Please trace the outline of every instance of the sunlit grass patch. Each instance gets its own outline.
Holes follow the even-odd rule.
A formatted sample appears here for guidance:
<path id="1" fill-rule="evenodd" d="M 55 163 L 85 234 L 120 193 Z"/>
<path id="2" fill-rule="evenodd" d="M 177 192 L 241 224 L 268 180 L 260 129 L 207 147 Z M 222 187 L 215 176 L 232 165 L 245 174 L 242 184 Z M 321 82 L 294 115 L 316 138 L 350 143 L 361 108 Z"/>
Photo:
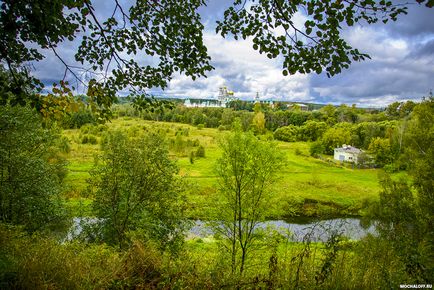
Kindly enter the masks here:
<path id="1" fill-rule="evenodd" d="M 217 177 L 215 173 L 216 162 L 221 154 L 218 144 L 227 132 L 211 128 L 200 128 L 185 124 L 149 121 L 145 121 L 139 118 L 124 117 L 115 119 L 98 129 L 93 128 L 65 130 L 63 134 L 71 141 L 71 151 L 65 155 L 69 163 L 68 167 L 69 173 L 65 179 L 65 184 L 76 193 L 70 195 L 76 197 L 80 192 L 84 193 L 86 189 L 89 170 L 93 167 L 95 157 L 100 151 L 100 145 L 104 131 L 117 130 L 122 130 L 131 137 L 138 138 L 150 132 L 156 132 L 165 135 L 170 151 L 171 158 L 176 161 L 179 168 L 179 175 L 184 178 L 189 188 L 185 193 L 188 204 L 187 212 L 190 217 L 206 218 L 206 212 L 218 198 L 219 193 Z M 285 164 L 279 174 L 278 179 L 271 189 L 274 194 L 267 215 L 271 218 L 281 218 L 296 215 L 339 215 L 358 214 L 365 203 L 377 199 L 379 190 L 378 175 L 379 170 L 373 169 L 356 169 L 346 168 L 334 162 L 316 159 L 309 155 L 309 142 L 286 142 L 276 141 L 278 149 L 283 151 L 286 158 Z M 90 132 L 95 134 L 99 144 L 81 144 L 82 132 Z M 205 146 L 205 157 L 195 157 L 198 145 Z"/>

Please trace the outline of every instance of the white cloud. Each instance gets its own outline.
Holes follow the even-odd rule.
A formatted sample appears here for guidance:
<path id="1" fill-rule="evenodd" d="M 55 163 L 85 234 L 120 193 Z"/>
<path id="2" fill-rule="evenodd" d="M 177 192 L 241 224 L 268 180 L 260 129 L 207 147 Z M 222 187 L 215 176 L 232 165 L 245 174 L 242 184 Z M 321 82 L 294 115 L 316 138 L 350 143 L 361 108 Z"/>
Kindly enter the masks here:
<path id="1" fill-rule="evenodd" d="M 281 65 L 279 59 L 271 60 L 254 50 L 253 51 L 251 39 L 243 40 L 225 39 L 211 32 L 206 32 L 204 36 L 204 40 L 212 60 L 212 64 L 217 68 L 209 74 L 208 78 L 203 78 L 193 81 L 187 77 L 183 76 L 175 76 L 165 91 L 166 94 L 176 96 L 203 98 L 208 97 L 216 97 L 220 86 L 225 85 L 235 92 L 235 96 L 244 99 L 253 98 L 258 91 L 260 98 L 287 99 L 300 101 L 313 99 L 309 96 L 309 75 L 296 74 L 292 76 L 286 77 L 281 73 Z"/>

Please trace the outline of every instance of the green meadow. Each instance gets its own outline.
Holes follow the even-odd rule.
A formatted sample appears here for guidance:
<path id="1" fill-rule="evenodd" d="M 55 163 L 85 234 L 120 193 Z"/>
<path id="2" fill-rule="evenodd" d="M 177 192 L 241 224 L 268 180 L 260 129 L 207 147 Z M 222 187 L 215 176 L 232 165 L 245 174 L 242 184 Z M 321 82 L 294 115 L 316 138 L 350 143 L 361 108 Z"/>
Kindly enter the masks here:
<path id="1" fill-rule="evenodd" d="M 147 121 L 137 118 L 126 117 L 115 119 L 104 125 L 91 126 L 87 125 L 79 129 L 64 130 L 62 134 L 69 139 L 71 151 L 64 156 L 68 162 L 68 174 L 65 180 L 66 186 L 65 196 L 69 207 L 76 213 L 81 215 L 90 213 L 92 198 L 87 192 L 87 179 L 100 150 L 100 145 L 107 130 L 120 129 L 132 137 L 138 137 L 146 132 L 157 131 L 166 136 L 172 157 L 177 162 L 179 169 L 179 174 L 184 179 L 186 186 L 185 196 L 187 201 L 187 215 L 191 218 L 207 219 L 210 211 L 219 198 L 218 189 L 218 180 L 215 174 L 215 164 L 220 155 L 219 140 L 228 132 L 210 128 L 200 128 L 184 124 Z M 294 142 L 290 143 L 277 141 L 277 149 L 282 151 L 286 156 L 285 164 L 279 175 L 278 179 L 271 189 L 273 196 L 266 216 L 271 219 L 288 219 L 299 216 L 324 217 L 363 215 L 363 209 L 372 201 L 376 200 L 380 189 L 378 181 L 379 169 L 356 169 L 334 162 L 331 156 L 327 156 L 321 160 L 309 156 L 309 142 Z M 193 157 L 193 164 L 190 155 L 197 150 L 198 145 L 202 145 L 205 149 L 205 157 Z M 90 135 L 95 137 L 97 144 L 83 143 L 83 138 Z"/>

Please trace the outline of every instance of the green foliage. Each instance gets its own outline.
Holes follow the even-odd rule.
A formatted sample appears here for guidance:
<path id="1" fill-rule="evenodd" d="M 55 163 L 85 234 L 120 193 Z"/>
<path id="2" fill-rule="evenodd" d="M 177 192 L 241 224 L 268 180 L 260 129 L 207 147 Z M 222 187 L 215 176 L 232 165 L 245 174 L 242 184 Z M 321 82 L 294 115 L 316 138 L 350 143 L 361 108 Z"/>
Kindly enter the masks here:
<path id="1" fill-rule="evenodd" d="M 71 114 L 64 116 L 62 123 L 63 128 L 68 129 L 80 128 L 84 125 L 89 124 L 96 124 L 96 120 L 91 110 L 87 109 L 80 109 L 79 111 L 71 113 Z"/>
<path id="2" fill-rule="evenodd" d="M 213 227 L 223 238 L 223 242 L 231 257 L 232 274 L 237 271 L 242 274 L 248 258 L 258 238 L 258 234 L 255 230 L 259 222 L 264 219 L 270 196 L 269 187 L 275 180 L 276 174 L 282 164 L 283 158 L 279 151 L 275 150 L 273 144 L 259 141 L 252 133 L 241 133 L 238 123 L 238 130 L 230 134 L 221 142 L 222 156 L 217 162 L 217 172 L 220 182 L 221 199 L 216 209 L 218 224 Z"/>
<path id="3" fill-rule="evenodd" d="M 373 139 L 378 137 L 381 138 L 389 138 L 393 135 L 396 130 L 397 126 L 397 121 L 383 121 L 381 122 L 362 122 L 352 127 L 351 134 L 352 143 L 356 146 L 360 148 L 368 149 L 370 144 Z"/>
<path id="4" fill-rule="evenodd" d="M 308 120 L 304 125 L 300 127 L 299 135 L 300 135 L 299 139 L 301 139 L 298 141 L 315 141 L 322 137 L 322 136 L 327 129 L 328 127 L 326 123 L 324 122 L 320 122 L 312 120 Z"/>
<path id="5" fill-rule="evenodd" d="M 337 111 L 336 107 L 330 104 L 328 104 L 320 109 L 321 114 L 322 112 L 322 117 L 325 122 L 330 126 L 334 125 L 337 121 Z"/>
<path id="6" fill-rule="evenodd" d="M 252 124 L 253 132 L 256 134 L 264 134 L 266 129 L 265 126 L 265 116 L 263 112 L 259 111 L 254 115 L 252 122 Z"/>
<path id="7" fill-rule="evenodd" d="M 26 230 L 33 231 L 45 228 L 52 225 L 60 220 L 62 216 L 58 196 L 61 189 L 61 181 L 65 175 L 64 164 L 63 160 L 58 157 L 56 150 L 57 136 L 51 131 L 42 127 L 41 120 L 34 111 L 26 107 L 20 107 L 0 106 L 0 221 L 24 226 Z"/>
<path id="8" fill-rule="evenodd" d="M 412 113 L 404 139 L 406 155 L 405 156 L 409 163 L 410 172 L 414 179 L 414 184 L 419 194 L 421 207 L 426 216 L 426 220 L 431 222 L 431 227 L 433 221 L 434 195 L 434 183 L 433 185 L 434 176 L 434 97 L 430 96 L 417 105 Z"/>
<path id="9" fill-rule="evenodd" d="M 324 153 L 329 154 L 333 154 L 335 148 L 342 146 L 344 144 L 349 144 L 351 140 L 351 136 L 349 131 L 343 128 L 329 128 L 324 134 L 320 140 L 324 148 Z"/>
<path id="10" fill-rule="evenodd" d="M 434 178 L 434 150 L 432 145 L 434 141 L 434 98 L 430 96 L 415 106 L 407 121 L 403 122 L 398 132 L 398 145 L 403 152 L 402 159 L 407 160 L 410 174 L 413 178 L 413 184 L 411 188 L 406 180 L 394 181 L 387 175 L 382 181 L 383 190 L 380 194 L 380 201 L 374 209 L 373 219 L 380 221 L 377 226 L 382 239 L 388 243 L 393 251 L 400 259 L 407 278 L 410 283 L 428 283 L 434 274 L 434 235 L 432 230 L 433 226 L 434 190 L 433 182 Z"/>
<path id="11" fill-rule="evenodd" d="M 368 149 L 374 156 L 376 164 L 383 166 L 392 162 L 393 160 L 392 152 L 390 143 L 389 139 L 386 139 L 377 137 L 377 138 L 372 139 L 371 143 L 369 145 Z"/>
<path id="12" fill-rule="evenodd" d="M 387 116 L 392 119 L 396 119 L 403 118 L 407 117 L 413 110 L 416 105 L 417 104 L 412 101 L 409 101 L 405 102 L 395 102 L 387 106 L 386 111 Z"/>
<path id="13" fill-rule="evenodd" d="M 298 126 L 290 125 L 288 126 L 282 127 L 277 129 L 274 133 L 274 137 L 275 139 L 287 142 L 294 142 L 298 140 L 299 128 Z"/>
<path id="14" fill-rule="evenodd" d="M 431 95 L 414 108 L 408 125 L 408 129 L 405 135 L 405 156 L 408 161 L 411 175 L 414 179 L 414 186 L 417 192 L 418 199 L 417 206 L 420 216 L 418 222 L 422 232 L 425 233 L 422 245 L 424 245 L 425 250 L 423 256 L 426 261 L 426 272 L 428 277 L 434 275 L 434 233 L 432 230 L 434 227 L 434 182 L 434 121 L 434 97 Z"/>
<path id="15" fill-rule="evenodd" d="M 82 137 L 81 142 L 83 144 L 91 144 L 93 145 L 98 144 L 98 140 L 97 139 L 94 135 L 90 134 L 86 134 Z"/>
<path id="16" fill-rule="evenodd" d="M 22 232 L 20 228 L 6 226 L 0 223 L 0 284 L 2 289 L 92 289 L 96 288 L 105 289 L 129 287 L 142 287 L 148 289 L 154 289 L 158 283 L 164 283 L 164 271 L 162 263 L 163 257 L 154 246 L 135 240 L 132 246 L 124 252 L 120 252 L 105 244 L 81 243 L 76 241 L 72 242 L 61 243 L 57 240 L 46 236 L 38 235 L 29 236 Z"/>
<path id="17" fill-rule="evenodd" d="M 177 134 L 174 141 L 173 146 L 175 152 L 179 153 L 183 153 L 185 150 L 187 145 L 181 134 Z"/>
<path id="18" fill-rule="evenodd" d="M 181 184 L 175 176 L 178 170 L 175 164 L 169 159 L 167 150 L 164 146 L 165 140 L 159 135 L 153 134 L 147 135 L 140 139 L 130 140 L 122 132 L 116 131 L 109 134 L 107 143 L 103 148 L 103 153 L 91 173 L 90 184 L 95 193 L 94 209 L 97 217 L 101 219 L 101 228 L 104 240 L 110 244 L 115 244 L 122 248 L 129 243 L 129 236 L 133 231 L 135 236 L 140 237 L 146 240 L 156 240 L 162 248 L 169 246 L 174 250 L 183 241 L 183 232 L 182 209 L 180 197 Z"/>
<path id="19" fill-rule="evenodd" d="M 204 158 L 205 156 L 205 147 L 201 145 L 200 144 L 195 153 L 196 158 L 197 157 Z"/>
<path id="20" fill-rule="evenodd" d="M 194 162 L 195 154 L 192 150 L 189 155 L 189 160 L 190 164 L 194 164 Z"/>
<path id="21" fill-rule="evenodd" d="M 316 141 L 311 144 L 309 148 L 309 152 L 311 156 L 316 157 L 320 154 L 323 154 L 325 152 L 325 148 L 321 141 Z"/>
<path id="22" fill-rule="evenodd" d="M 42 83 L 30 75 L 29 71 L 25 68 L 19 69 L 12 67 L 10 67 L 8 71 L 3 65 L 0 65 L 0 105 L 3 106 L 7 105 L 16 106 L 16 105 L 25 106 L 29 103 L 32 106 L 41 108 L 41 105 L 39 99 L 35 92 L 40 91 L 42 86 Z M 0 33 L 3 33 L 3 29 Z M 0 59 L 3 59 L 1 55 Z"/>
<path id="23" fill-rule="evenodd" d="M 310 144 L 305 142 L 276 142 L 279 151 L 286 155 L 289 160 L 279 174 L 281 178 L 272 189 L 276 192 L 274 200 L 268 209 L 268 217 L 274 219 L 280 219 L 296 215 L 306 215 L 310 207 L 303 207 L 303 199 L 316 199 L 318 207 L 313 211 L 315 215 L 322 216 L 329 215 L 332 210 L 334 215 L 356 215 L 361 214 L 361 209 L 366 207 L 365 200 L 375 200 L 378 196 L 378 180 L 376 171 L 355 169 L 350 171 L 342 170 L 333 163 L 295 154 L 296 148 L 304 153 L 309 151 Z M 136 118 L 120 118 L 114 120 L 106 125 L 110 130 L 122 130 L 127 131 L 133 127 L 148 129 L 141 133 L 154 132 L 160 132 L 169 136 L 169 145 L 171 158 L 176 158 L 182 176 L 194 186 L 190 186 L 186 196 L 188 202 L 186 206 L 186 214 L 193 219 L 209 219 L 208 211 L 210 202 L 220 194 L 216 191 L 217 179 L 213 170 L 215 161 L 221 154 L 217 141 L 222 138 L 225 133 L 211 128 L 205 128 L 198 131 L 196 127 L 180 124 L 146 121 Z M 78 146 L 74 142 L 71 147 L 71 153 L 66 156 L 70 164 L 68 168 L 70 173 L 67 177 L 66 181 L 73 196 L 85 194 L 89 196 L 85 189 L 89 171 L 93 163 L 93 156 L 100 150 L 99 146 L 85 144 Z M 189 138 L 182 137 L 186 146 L 179 154 L 173 148 L 175 138 L 173 133 L 184 131 L 173 127 L 189 128 Z M 189 155 L 191 151 L 195 152 L 199 143 L 205 148 L 206 158 L 195 158 L 193 166 L 189 161 Z M 63 133 L 71 140 L 79 141 L 80 130 L 68 130 Z M 318 171 L 320 187 L 310 183 L 312 171 Z M 102 147 L 107 140 L 107 133 L 103 132 L 99 142 Z M 262 135 L 260 140 L 269 140 L 268 136 Z M 320 203 L 325 207 L 319 207 Z"/>
<path id="24" fill-rule="evenodd" d="M 69 153 L 71 150 L 71 145 L 68 138 L 64 136 L 62 136 L 58 141 L 58 146 L 61 152 L 65 153 Z"/>
<path id="25" fill-rule="evenodd" d="M 419 205 L 407 183 L 403 180 L 399 181 L 394 181 L 386 175 L 381 182 L 383 190 L 380 193 L 380 200 L 373 212 L 375 220 L 378 220 L 377 228 L 382 238 L 389 242 L 396 254 L 405 266 L 405 270 L 414 283 L 417 281 L 428 283 L 434 270 L 432 259 L 431 246 L 432 239 L 420 211 Z"/>

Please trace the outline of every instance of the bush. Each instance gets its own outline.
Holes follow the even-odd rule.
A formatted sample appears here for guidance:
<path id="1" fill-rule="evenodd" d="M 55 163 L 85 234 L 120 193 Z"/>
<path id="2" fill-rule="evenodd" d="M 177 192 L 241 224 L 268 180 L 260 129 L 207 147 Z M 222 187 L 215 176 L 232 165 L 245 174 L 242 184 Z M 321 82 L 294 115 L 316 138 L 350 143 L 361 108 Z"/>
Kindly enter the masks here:
<path id="1" fill-rule="evenodd" d="M 316 142 L 314 142 L 310 145 L 309 152 L 311 156 L 316 157 L 320 154 L 323 154 L 325 150 L 325 149 L 322 143 L 318 141 Z"/>
<path id="2" fill-rule="evenodd" d="M 83 144 L 91 144 L 93 145 L 98 144 L 97 138 L 93 135 L 91 134 L 87 134 L 83 136 L 81 142 Z"/>
<path id="3" fill-rule="evenodd" d="M 293 125 L 289 125 L 289 126 L 282 127 L 277 129 L 274 133 L 274 137 L 275 139 L 287 142 L 293 142 L 297 141 L 298 131 L 299 133 L 299 127 Z"/>
<path id="4" fill-rule="evenodd" d="M 95 124 L 96 122 L 95 118 L 91 111 L 87 109 L 83 109 L 71 114 L 63 119 L 62 124 L 63 128 L 69 129 L 80 128 L 84 125 L 87 124 Z"/>
<path id="5" fill-rule="evenodd" d="M 58 146 L 61 152 L 65 153 L 69 153 L 71 149 L 71 146 L 68 138 L 64 136 L 63 136 L 59 139 L 58 143 Z"/>
<path id="6" fill-rule="evenodd" d="M 96 132 L 97 130 L 95 126 L 90 124 L 87 124 L 83 125 L 80 129 L 80 133 L 84 134 L 88 134 L 90 133 L 92 134 Z"/>
<path id="7" fill-rule="evenodd" d="M 204 158 L 205 156 L 205 150 L 204 146 L 201 145 L 197 148 L 195 156 L 198 157 Z"/>

